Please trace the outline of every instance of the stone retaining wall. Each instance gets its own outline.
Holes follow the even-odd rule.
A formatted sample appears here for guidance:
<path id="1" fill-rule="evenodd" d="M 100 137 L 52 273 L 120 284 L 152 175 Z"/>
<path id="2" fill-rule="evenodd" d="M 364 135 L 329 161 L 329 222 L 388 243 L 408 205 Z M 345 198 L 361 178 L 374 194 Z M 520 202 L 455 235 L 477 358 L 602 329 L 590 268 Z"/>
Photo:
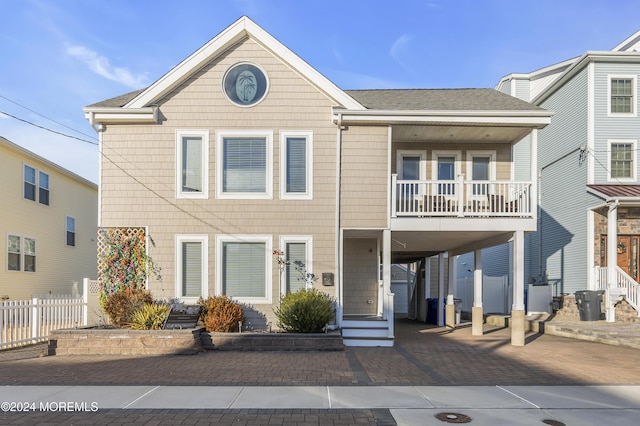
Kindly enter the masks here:
<path id="1" fill-rule="evenodd" d="M 50 333 L 48 355 L 160 355 L 183 354 L 194 354 L 203 350 L 200 340 L 200 334 L 204 328 L 181 330 L 141 330 L 119 329 L 78 328 L 80 329 L 71 329 L 55 330 Z"/>
<path id="2" fill-rule="evenodd" d="M 335 351 L 344 350 L 341 333 L 335 332 L 314 334 L 302 333 L 213 333 L 202 332 L 201 337 L 202 345 L 205 350 L 228 350 L 251 351 Z"/>

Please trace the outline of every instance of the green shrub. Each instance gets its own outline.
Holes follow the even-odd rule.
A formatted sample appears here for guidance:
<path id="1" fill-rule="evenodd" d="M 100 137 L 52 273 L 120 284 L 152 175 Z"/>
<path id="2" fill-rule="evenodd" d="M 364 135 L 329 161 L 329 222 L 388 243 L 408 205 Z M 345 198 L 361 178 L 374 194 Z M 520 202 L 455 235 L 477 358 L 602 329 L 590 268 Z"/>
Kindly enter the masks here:
<path id="1" fill-rule="evenodd" d="M 142 308 L 146 304 L 152 304 L 153 300 L 151 294 L 147 290 L 141 289 L 133 289 L 128 287 L 123 290 L 111 294 L 106 300 L 104 307 L 104 311 L 108 316 L 112 325 L 119 327 L 129 326 L 133 320 L 134 313 Z"/>
<path id="2" fill-rule="evenodd" d="M 240 322 L 244 322 L 244 313 L 242 307 L 236 302 L 226 296 L 211 296 L 206 299 L 200 299 L 199 303 L 202 307 L 201 319 L 205 326 L 207 332 L 233 332 L 239 330 Z"/>
<path id="3" fill-rule="evenodd" d="M 302 289 L 294 293 L 288 293 L 282 299 L 279 307 L 274 310 L 275 314 L 278 320 L 278 326 L 285 331 L 289 332 L 308 333 L 314 333 L 321 332 L 326 325 L 331 322 L 335 315 L 335 305 L 333 299 L 329 296 L 314 288 L 309 289 Z"/>
<path id="4" fill-rule="evenodd" d="M 154 303 L 150 304 L 144 304 L 141 309 L 135 311 L 132 318 L 131 327 L 132 329 L 143 330 L 155 330 L 162 329 L 169 314 L 171 309 L 170 306 L 159 303 Z"/>

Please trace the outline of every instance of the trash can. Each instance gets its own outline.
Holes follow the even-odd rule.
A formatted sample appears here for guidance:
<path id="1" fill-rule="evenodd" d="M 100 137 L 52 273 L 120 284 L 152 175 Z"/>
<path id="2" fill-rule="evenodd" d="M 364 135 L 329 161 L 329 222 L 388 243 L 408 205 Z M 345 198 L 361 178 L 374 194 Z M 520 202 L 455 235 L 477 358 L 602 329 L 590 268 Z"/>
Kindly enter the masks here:
<path id="1" fill-rule="evenodd" d="M 438 298 L 427 298 L 427 315 L 426 322 L 428 323 L 438 325 Z"/>
<path id="2" fill-rule="evenodd" d="M 455 319 L 455 324 L 457 325 L 461 324 L 461 318 L 462 304 L 462 300 L 458 298 L 454 298 Z"/>
<path id="3" fill-rule="evenodd" d="M 579 312 L 580 321 L 595 321 L 603 319 L 603 315 L 601 309 L 603 291 L 583 290 L 575 292 L 575 297 Z"/>

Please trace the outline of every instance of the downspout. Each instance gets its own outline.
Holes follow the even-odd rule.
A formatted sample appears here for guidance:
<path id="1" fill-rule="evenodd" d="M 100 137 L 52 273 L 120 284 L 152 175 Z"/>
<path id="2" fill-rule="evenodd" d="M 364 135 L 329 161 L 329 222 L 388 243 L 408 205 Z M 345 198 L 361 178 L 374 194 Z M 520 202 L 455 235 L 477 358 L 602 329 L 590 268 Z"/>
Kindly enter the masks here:
<path id="1" fill-rule="evenodd" d="M 336 267 L 336 275 L 335 282 L 338 287 L 337 291 L 338 301 L 336 312 L 336 325 L 339 329 L 342 323 L 343 301 L 342 265 L 342 252 L 341 229 L 340 214 L 341 216 L 341 161 L 342 139 L 342 113 L 339 112 L 337 120 L 336 167 L 336 184 L 335 217 L 335 231 L 336 253 L 335 263 Z"/>

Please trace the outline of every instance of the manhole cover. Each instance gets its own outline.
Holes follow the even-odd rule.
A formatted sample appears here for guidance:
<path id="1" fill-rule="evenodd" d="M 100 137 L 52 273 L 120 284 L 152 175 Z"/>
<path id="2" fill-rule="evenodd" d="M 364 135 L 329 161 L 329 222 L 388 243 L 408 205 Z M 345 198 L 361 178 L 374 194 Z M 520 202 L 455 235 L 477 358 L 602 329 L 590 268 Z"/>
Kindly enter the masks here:
<path id="1" fill-rule="evenodd" d="M 471 422 L 471 418 L 467 415 L 456 413 L 439 413 L 434 416 L 442 422 L 459 424 L 462 423 L 467 423 Z"/>
<path id="2" fill-rule="evenodd" d="M 566 424 L 562 422 L 555 420 L 550 419 L 546 419 L 541 422 L 543 423 L 552 426 L 566 426 Z"/>

